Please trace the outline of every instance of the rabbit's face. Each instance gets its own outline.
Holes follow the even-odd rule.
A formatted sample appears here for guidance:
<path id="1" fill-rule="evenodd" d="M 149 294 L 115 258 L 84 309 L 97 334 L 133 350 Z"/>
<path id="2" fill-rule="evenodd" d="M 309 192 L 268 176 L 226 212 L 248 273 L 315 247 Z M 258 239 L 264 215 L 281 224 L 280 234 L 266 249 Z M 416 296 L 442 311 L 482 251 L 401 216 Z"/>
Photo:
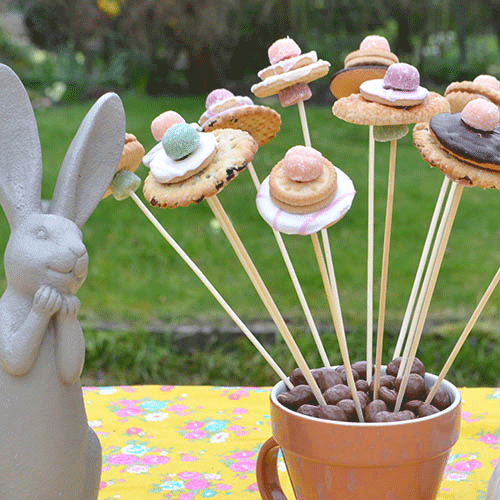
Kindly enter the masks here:
<path id="1" fill-rule="evenodd" d="M 32 295 L 43 285 L 48 285 L 53 287 L 63 294 L 75 294 L 83 283 L 87 275 L 88 265 L 88 255 L 82 240 L 82 234 L 79 228 L 71 221 L 61 216 L 46 214 L 35 214 L 26 218 L 12 233 L 7 246 L 5 257 L 5 265 L 7 282 L 22 293 Z"/>

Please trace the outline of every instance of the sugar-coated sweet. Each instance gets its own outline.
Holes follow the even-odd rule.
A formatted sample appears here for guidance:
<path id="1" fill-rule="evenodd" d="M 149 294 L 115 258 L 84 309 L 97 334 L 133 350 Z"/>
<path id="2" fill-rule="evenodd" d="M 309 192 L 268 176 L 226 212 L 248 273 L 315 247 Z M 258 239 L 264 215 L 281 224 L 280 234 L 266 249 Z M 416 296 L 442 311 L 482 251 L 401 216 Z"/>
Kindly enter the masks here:
<path id="1" fill-rule="evenodd" d="M 500 112 L 497 106 L 486 99 L 478 98 L 467 103 L 461 113 L 461 118 L 464 123 L 477 130 L 492 132 L 498 125 L 500 117 Z"/>
<path id="2" fill-rule="evenodd" d="M 206 99 L 205 106 L 207 110 L 217 103 L 235 96 L 233 93 L 227 89 L 223 88 L 219 88 L 214 90 L 209 93 Z"/>
<path id="3" fill-rule="evenodd" d="M 275 64 L 285 59 L 297 56 L 301 54 L 301 50 L 297 43 L 293 39 L 286 37 L 276 41 L 269 47 L 268 52 L 268 56 L 271 64 Z"/>
<path id="4" fill-rule="evenodd" d="M 178 123 L 171 126 L 165 133 L 162 139 L 162 145 L 167 155 L 174 160 L 178 160 L 186 157 L 198 148 L 200 141 L 199 134 L 189 124 L 183 123 Z"/>
<path id="5" fill-rule="evenodd" d="M 294 146 L 288 150 L 283 159 L 283 171 L 286 177 L 290 180 L 298 182 L 309 182 L 318 178 L 323 169 L 323 161 L 324 159 L 321 153 L 313 148 L 304 146 Z"/>
<path id="6" fill-rule="evenodd" d="M 179 123 L 184 123 L 185 121 L 183 117 L 175 111 L 169 110 L 164 112 L 159 115 L 152 121 L 151 126 L 151 130 L 152 134 L 156 141 L 161 141 L 162 138 L 167 130 L 173 125 Z"/>
<path id="7" fill-rule="evenodd" d="M 137 190 L 141 183 L 141 179 L 134 173 L 127 170 L 122 170 L 116 174 L 110 186 L 111 191 L 114 197 L 117 201 L 121 201 L 129 197 L 131 192 L 133 192 Z"/>
<path id="8" fill-rule="evenodd" d="M 303 82 L 301 82 L 294 85 L 287 87 L 279 92 L 280 105 L 283 107 L 287 107 L 295 105 L 299 102 L 309 100 L 312 96 L 312 92 L 308 84 Z"/>
<path id="9" fill-rule="evenodd" d="M 360 44 L 359 49 L 365 51 L 379 50 L 382 51 L 390 52 L 390 45 L 388 41 L 385 37 L 378 35 L 369 35 L 364 38 Z"/>
<path id="10" fill-rule="evenodd" d="M 420 76 L 417 68 L 407 63 L 395 63 L 388 68 L 383 80 L 385 88 L 390 88 L 398 90 L 409 91 L 414 91 L 420 86 Z"/>

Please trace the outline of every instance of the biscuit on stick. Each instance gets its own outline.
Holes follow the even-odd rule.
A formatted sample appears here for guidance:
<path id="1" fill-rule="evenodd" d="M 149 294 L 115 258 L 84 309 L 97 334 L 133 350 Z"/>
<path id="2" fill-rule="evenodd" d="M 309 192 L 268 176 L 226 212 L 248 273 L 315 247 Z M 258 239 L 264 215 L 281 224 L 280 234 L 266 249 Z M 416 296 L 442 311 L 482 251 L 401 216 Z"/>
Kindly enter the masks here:
<path id="1" fill-rule="evenodd" d="M 500 108 L 500 81 L 492 75 L 478 75 L 472 82 L 468 81 L 456 82 L 450 84 L 445 91 L 444 96 L 450 104 L 450 109 L 451 113 L 456 113 L 461 112 L 465 105 L 472 100 L 480 97 L 487 98 Z"/>

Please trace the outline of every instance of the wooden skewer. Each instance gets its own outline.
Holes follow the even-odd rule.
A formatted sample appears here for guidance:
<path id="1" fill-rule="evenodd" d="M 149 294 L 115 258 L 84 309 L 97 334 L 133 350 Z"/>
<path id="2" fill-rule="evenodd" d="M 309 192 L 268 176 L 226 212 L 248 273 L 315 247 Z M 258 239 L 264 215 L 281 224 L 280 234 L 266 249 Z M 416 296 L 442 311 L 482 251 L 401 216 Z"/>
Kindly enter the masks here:
<path id="1" fill-rule="evenodd" d="M 276 363 L 263 346 L 243 322 L 206 277 L 200 269 L 164 228 L 157 219 L 134 192 L 132 190 L 129 195 L 139 208 L 162 236 L 172 247 L 190 268 L 206 287 L 226 312 L 251 342 L 289 389 L 293 387 L 287 376 Z"/>
<path id="2" fill-rule="evenodd" d="M 298 366 L 301 370 L 312 390 L 319 404 L 323 406 L 327 404 L 300 350 L 279 311 L 271 295 L 244 246 L 227 214 L 216 196 L 212 196 L 207 198 L 208 203 L 235 252 L 256 290 L 266 308 L 270 314 Z"/>
<path id="3" fill-rule="evenodd" d="M 393 359 L 399 357 L 407 334 L 409 323 L 413 313 L 418 292 L 429 254 L 430 249 L 437 225 L 444 199 L 451 180 L 445 175 L 443 181 L 431 220 L 421 256 L 415 277 L 406 311 L 404 316 L 396 346 L 393 355 Z"/>
<path id="4" fill-rule="evenodd" d="M 329 276 L 317 234 L 316 232 L 311 235 L 313 245 L 323 282 L 325 291 L 332 316 L 344 366 L 346 371 L 346 376 L 360 423 L 364 421 L 358 393 L 357 392 L 349 357 L 344 327 L 338 297 L 334 296 L 332 284 L 330 280 L 330 276 L 334 276 L 333 268 Z"/>
<path id="5" fill-rule="evenodd" d="M 384 237 L 382 262 L 378 321 L 376 350 L 375 367 L 374 399 L 378 399 L 378 392 L 380 385 L 380 381 L 382 357 L 383 341 L 385 321 L 386 296 L 387 290 L 389 259 L 393 206 L 394 202 L 394 194 L 395 172 L 396 160 L 397 140 L 392 140 L 390 144 L 390 158 L 388 180 L 388 188 L 386 206 L 386 213 Z"/>
<path id="6" fill-rule="evenodd" d="M 459 338 L 449 357 L 439 375 L 435 383 L 425 401 L 425 403 L 430 403 L 434 397 L 441 383 L 444 379 L 471 331 L 476 323 L 478 318 L 485 306 L 491 295 L 500 281 L 500 268 L 499 268 L 490 284 L 478 304 L 476 308 Z"/>
<path id="7" fill-rule="evenodd" d="M 368 171 L 368 222 L 367 245 L 367 300 L 366 331 L 367 331 L 366 340 L 367 382 L 371 383 L 373 367 L 373 280 L 374 272 L 373 264 L 374 260 L 373 256 L 374 252 L 374 175 L 375 153 L 374 126 L 370 124 L 369 129 L 369 148 Z"/>
<path id="8" fill-rule="evenodd" d="M 421 296 L 422 302 L 419 315 L 408 358 L 405 362 L 405 366 L 395 406 L 395 411 L 399 411 L 406 389 L 413 362 L 415 358 L 423 328 L 439 272 L 453 224 L 464 187 L 464 186 L 453 182 L 449 197 L 449 212 L 446 214 L 447 207 L 445 207 L 444 226 L 441 236 L 438 232 L 438 247 L 435 260 L 430 268 L 428 284 Z"/>
<path id="9" fill-rule="evenodd" d="M 311 140 L 305 111 L 304 102 L 300 100 L 297 104 L 299 112 L 300 120 L 302 128 L 305 145 L 308 147 L 311 147 Z"/>
<path id="10" fill-rule="evenodd" d="M 457 183 L 452 183 L 444 209 L 427 267 L 418 299 L 414 311 L 408 334 L 408 338 L 406 342 L 397 376 L 398 378 L 402 377 L 407 364 L 417 331 L 424 304 L 426 300 L 426 296 L 430 291 L 433 272 L 436 268 L 439 270 L 441 264 L 438 260 L 441 247 L 445 238 L 447 243 L 446 231 L 448 223 L 450 219 L 453 203 L 456 195 Z"/>
<path id="11" fill-rule="evenodd" d="M 314 340 L 319 352 L 322 362 L 325 367 L 331 366 L 330 362 L 327 355 L 318 330 L 315 323 L 310 309 L 301 286 L 287 250 L 280 232 L 272 228 L 273 233 L 283 258 L 303 310 Z M 261 185 L 256 174 L 253 164 L 251 162 L 247 165 L 257 191 Z"/>

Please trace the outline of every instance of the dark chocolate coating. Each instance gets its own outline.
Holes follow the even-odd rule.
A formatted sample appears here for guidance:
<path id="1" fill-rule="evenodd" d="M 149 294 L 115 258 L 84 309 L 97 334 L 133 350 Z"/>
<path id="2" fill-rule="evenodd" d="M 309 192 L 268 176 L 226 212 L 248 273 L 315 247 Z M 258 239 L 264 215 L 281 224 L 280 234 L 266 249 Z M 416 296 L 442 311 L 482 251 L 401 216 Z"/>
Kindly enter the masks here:
<path id="1" fill-rule="evenodd" d="M 463 122 L 460 113 L 451 114 L 447 113 L 436 115 L 430 120 L 430 129 L 441 144 L 447 149 L 461 157 L 473 163 L 488 164 L 498 165 L 500 169 L 500 126 L 491 132 L 486 132 L 474 129 Z"/>

